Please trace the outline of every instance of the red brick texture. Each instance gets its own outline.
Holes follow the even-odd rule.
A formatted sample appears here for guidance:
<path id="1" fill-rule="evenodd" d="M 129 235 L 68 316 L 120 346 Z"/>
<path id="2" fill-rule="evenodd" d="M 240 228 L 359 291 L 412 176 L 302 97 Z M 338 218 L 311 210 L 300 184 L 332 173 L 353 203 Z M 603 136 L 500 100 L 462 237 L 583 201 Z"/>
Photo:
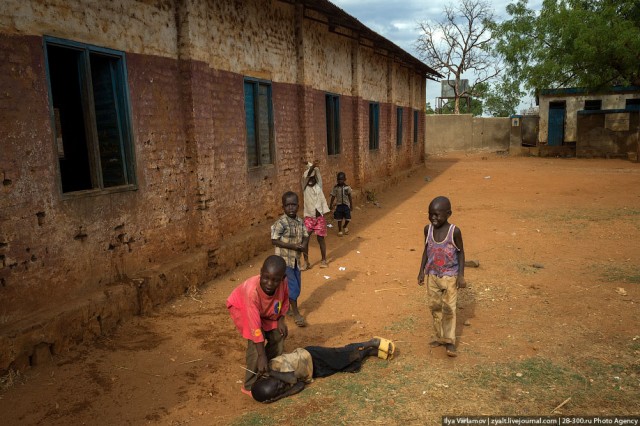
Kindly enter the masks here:
<path id="1" fill-rule="evenodd" d="M 62 196 L 51 122 L 43 44 L 41 37 L 0 36 L 0 92 L 0 130 L 3 134 L 0 161 L 0 307 L 0 371 L 25 364 L 36 352 L 61 350 L 69 344 L 112 329 L 121 318 L 143 312 L 234 267 L 270 245 L 269 227 L 281 212 L 281 195 L 287 189 L 299 193 L 303 161 L 319 159 L 328 197 L 338 171 L 345 171 L 349 184 L 361 189 L 423 162 L 424 139 L 421 124 L 418 144 L 413 145 L 413 110 L 404 108 L 404 139 L 401 147 L 395 147 L 395 105 L 380 104 L 380 149 L 368 150 L 368 100 L 340 96 L 341 144 L 340 155 L 326 155 L 325 92 L 293 84 L 272 83 L 275 140 L 274 164 L 252 169 L 247 167 L 243 75 L 213 69 L 201 62 L 183 61 L 139 54 L 126 54 L 137 186 L 135 190 L 88 196 Z M 33 315 L 57 309 L 75 314 L 57 316 L 54 322 L 33 319 Z M 78 300 L 93 300 L 89 309 L 65 304 Z"/>

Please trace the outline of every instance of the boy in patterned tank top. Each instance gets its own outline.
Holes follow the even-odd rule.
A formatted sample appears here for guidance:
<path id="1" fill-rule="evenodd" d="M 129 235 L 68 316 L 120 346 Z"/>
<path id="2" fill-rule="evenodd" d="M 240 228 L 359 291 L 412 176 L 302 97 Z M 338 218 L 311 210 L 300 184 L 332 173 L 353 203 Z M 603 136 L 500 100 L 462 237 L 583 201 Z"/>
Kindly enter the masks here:
<path id="1" fill-rule="evenodd" d="M 429 218 L 430 222 L 424 229 L 425 245 L 418 277 L 418 285 L 424 285 L 426 275 L 427 293 L 427 300 L 433 317 L 436 340 L 430 343 L 430 347 L 445 346 L 447 355 L 451 357 L 457 356 L 455 342 L 457 289 L 466 287 L 466 282 L 464 278 L 464 269 L 465 257 L 461 232 L 455 225 L 449 224 L 448 219 L 452 213 L 450 200 L 442 195 L 433 199 L 429 206 Z"/>

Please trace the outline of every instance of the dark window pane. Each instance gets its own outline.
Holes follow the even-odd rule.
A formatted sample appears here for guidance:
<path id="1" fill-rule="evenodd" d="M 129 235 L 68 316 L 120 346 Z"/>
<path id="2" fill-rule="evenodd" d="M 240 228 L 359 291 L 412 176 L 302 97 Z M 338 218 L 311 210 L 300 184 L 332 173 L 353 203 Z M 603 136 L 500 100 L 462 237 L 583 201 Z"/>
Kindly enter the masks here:
<path id="1" fill-rule="evenodd" d="M 586 100 L 584 105 L 584 109 L 587 110 L 601 110 L 601 106 L 602 102 L 601 100 Z"/>
<path id="2" fill-rule="evenodd" d="M 54 113 L 59 120 L 55 120 L 60 127 L 55 129 L 58 148 L 60 172 L 63 192 L 67 192 L 91 189 L 92 185 L 87 141 L 86 126 L 87 119 L 83 106 L 83 97 L 81 85 L 81 74 L 83 70 L 83 51 L 48 45 L 47 50 L 51 95 Z"/>
<path id="3" fill-rule="evenodd" d="M 397 107 L 397 146 L 400 146 L 402 143 L 403 131 L 402 127 L 403 123 L 403 111 L 401 107 Z"/>
<path id="4" fill-rule="evenodd" d="M 326 101 L 326 116 L 327 138 L 327 149 L 328 155 L 335 155 L 340 153 L 340 144 L 339 97 L 335 95 L 326 95 L 325 99 Z"/>
<path id="5" fill-rule="evenodd" d="M 128 184 L 125 168 L 125 160 L 124 143 L 122 131 L 122 125 L 119 112 L 116 88 L 118 59 L 116 59 L 95 54 L 91 54 L 91 71 L 95 109 L 95 116 L 103 184 L 104 188 Z"/>
<path id="6" fill-rule="evenodd" d="M 245 109 L 246 119 L 247 141 L 247 147 L 248 163 L 250 167 L 258 166 L 257 145 L 256 124 L 255 120 L 254 89 L 254 84 L 247 82 L 244 83 L 245 90 Z"/>
<path id="7" fill-rule="evenodd" d="M 419 118 L 418 111 L 414 111 L 414 120 L 413 118 L 414 125 L 413 143 L 416 144 L 418 143 L 418 131 L 419 125 L 418 127 L 419 122 Z"/>
<path id="8" fill-rule="evenodd" d="M 60 169 L 60 175 L 63 193 L 126 185 L 134 181 L 130 155 L 129 111 L 124 64 L 124 56 L 119 52 L 46 37 L 47 68 L 52 107 L 52 121 Z"/>
<path id="9" fill-rule="evenodd" d="M 373 103 L 369 103 L 369 149 L 373 150 L 379 148 L 379 104 Z"/>
<path id="10" fill-rule="evenodd" d="M 271 150 L 270 146 L 271 134 L 270 105 L 270 87 L 261 83 L 258 90 L 259 91 L 258 102 L 258 124 L 259 146 L 260 164 L 271 164 Z"/>
<path id="11" fill-rule="evenodd" d="M 640 110 L 640 99 L 626 99 L 625 104 L 625 109 L 628 110 Z"/>

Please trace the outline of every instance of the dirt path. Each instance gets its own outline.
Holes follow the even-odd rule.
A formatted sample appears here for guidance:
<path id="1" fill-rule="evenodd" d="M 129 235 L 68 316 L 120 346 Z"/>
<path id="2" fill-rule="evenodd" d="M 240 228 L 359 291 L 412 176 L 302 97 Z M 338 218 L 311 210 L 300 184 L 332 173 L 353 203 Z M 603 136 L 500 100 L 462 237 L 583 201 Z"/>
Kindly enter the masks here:
<path id="1" fill-rule="evenodd" d="M 258 266 L 269 252 L 206 286 L 200 293 L 178 299 L 149 317 L 137 318 L 120 327 L 114 335 L 54 359 L 50 366 L 38 367 L 14 379 L 14 384 L 0 392 L 0 415 L 3 424 L 106 424 L 291 424 L 356 423 L 365 419 L 390 424 L 434 424 L 443 413 L 482 414 L 549 414 L 563 399 L 574 398 L 557 412 L 579 414 L 639 414 L 640 386 L 640 166 L 626 161 L 524 158 L 480 154 L 429 158 L 427 166 L 397 187 L 378 196 L 379 207 L 369 203 L 355 209 L 350 236 L 338 238 L 334 227 L 327 239 L 331 267 L 304 272 L 300 307 L 310 326 L 300 329 L 291 322 L 287 350 L 306 345 L 339 345 L 381 335 L 398 341 L 399 357 L 388 364 L 370 359 L 360 374 L 321 379 L 297 396 L 266 407 L 239 393 L 245 344 L 236 333 L 224 306 L 225 298 L 240 281 L 258 272 Z M 440 350 L 425 347 L 431 336 L 431 320 L 424 304 L 423 291 L 416 284 L 428 202 L 436 195 L 450 196 L 453 206 L 451 221 L 462 229 L 467 258 L 480 261 L 480 268 L 467 268 L 469 287 L 460 296 L 458 317 L 459 357 L 452 361 Z M 311 240 L 311 261 L 319 260 L 317 241 Z"/>

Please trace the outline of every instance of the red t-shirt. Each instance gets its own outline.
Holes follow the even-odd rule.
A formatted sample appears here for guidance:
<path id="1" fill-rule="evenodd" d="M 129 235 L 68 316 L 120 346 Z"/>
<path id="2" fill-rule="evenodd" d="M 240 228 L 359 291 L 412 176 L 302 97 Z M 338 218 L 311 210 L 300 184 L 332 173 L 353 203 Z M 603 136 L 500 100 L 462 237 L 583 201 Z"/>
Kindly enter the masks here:
<path id="1" fill-rule="evenodd" d="M 257 343 L 265 341 L 262 331 L 276 330 L 278 320 L 285 315 L 289 308 L 289 298 L 287 278 L 285 277 L 272 296 L 267 295 L 260 286 L 260 275 L 248 279 L 234 290 L 228 298 L 226 305 L 237 328 L 243 337 Z"/>

